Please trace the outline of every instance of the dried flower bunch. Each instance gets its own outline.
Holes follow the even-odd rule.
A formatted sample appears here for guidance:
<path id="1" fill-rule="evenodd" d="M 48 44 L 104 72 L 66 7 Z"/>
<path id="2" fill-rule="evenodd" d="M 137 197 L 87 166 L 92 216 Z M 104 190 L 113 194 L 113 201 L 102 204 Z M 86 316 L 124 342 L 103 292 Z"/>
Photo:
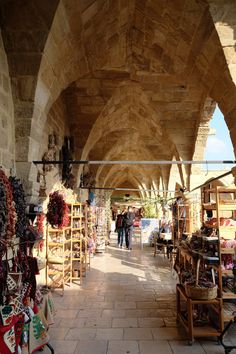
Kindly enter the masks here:
<path id="1" fill-rule="evenodd" d="M 16 236 L 18 237 L 22 237 L 24 233 L 24 231 L 27 225 L 26 208 L 25 194 L 24 191 L 23 186 L 19 179 L 16 178 L 11 176 L 9 179 L 10 182 L 12 187 L 13 198 L 15 203 L 15 208 L 17 216 L 16 231 Z"/>
<path id="2" fill-rule="evenodd" d="M 47 221 L 52 227 L 57 228 L 62 228 L 68 226 L 69 222 L 68 211 L 68 207 L 63 197 L 64 196 L 57 191 L 52 193 L 49 196 L 48 211 L 46 215 L 47 219 Z"/>

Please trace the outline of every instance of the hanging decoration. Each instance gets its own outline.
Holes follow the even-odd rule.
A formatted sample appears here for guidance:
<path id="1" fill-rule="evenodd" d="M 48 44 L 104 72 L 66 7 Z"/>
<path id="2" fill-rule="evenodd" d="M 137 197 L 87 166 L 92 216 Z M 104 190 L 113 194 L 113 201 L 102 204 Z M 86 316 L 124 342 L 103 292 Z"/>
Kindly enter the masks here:
<path id="1" fill-rule="evenodd" d="M 75 187 L 76 181 L 75 177 L 72 172 L 72 167 L 71 162 L 73 159 L 73 141 L 71 137 L 69 137 L 65 136 L 64 141 L 64 143 L 61 150 L 61 154 L 63 162 L 62 171 L 62 181 L 65 187 L 68 188 L 72 189 Z"/>
<path id="2" fill-rule="evenodd" d="M 68 211 L 68 207 L 63 197 L 64 196 L 57 191 L 52 193 L 49 196 L 48 211 L 46 215 L 47 221 L 52 227 L 56 228 L 60 228 L 68 226 L 69 222 Z"/>
<path id="3" fill-rule="evenodd" d="M 44 214 L 40 213 L 41 214 L 37 214 L 36 219 L 36 223 L 37 229 L 39 234 L 43 237 L 44 233 L 44 222 L 45 218 Z"/>
<path id="4" fill-rule="evenodd" d="M 10 176 L 9 179 L 12 189 L 13 195 L 13 199 L 15 203 L 15 208 L 17 216 L 16 231 L 16 237 L 22 237 L 24 233 L 24 231 L 27 225 L 26 208 L 26 203 L 24 190 L 21 181 L 15 177 Z"/>
<path id="5" fill-rule="evenodd" d="M 44 223 L 45 217 L 43 213 L 39 213 L 41 214 L 37 214 L 36 219 L 36 224 L 38 233 L 43 237 L 44 233 Z M 44 246 L 44 243 L 43 238 L 39 243 L 39 250 L 42 251 Z"/>
<path id="6" fill-rule="evenodd" d="M 12 187 L 8 179 L 3 170 L 0 169 L 0 183 L 1 203 L 0 224 L 0 238 L 8 239 L 12 239 L 15 234 L 15 230 L 16 216 L 15 207 L 13 201 Z"/>
<path id="7" fill-rule="evenodd" d="M 3 183 L 0 182 L 0 239 L 4 239 L 6 234 L 7 222 L 7 210 L 6 193 L 5 188 Z"/>

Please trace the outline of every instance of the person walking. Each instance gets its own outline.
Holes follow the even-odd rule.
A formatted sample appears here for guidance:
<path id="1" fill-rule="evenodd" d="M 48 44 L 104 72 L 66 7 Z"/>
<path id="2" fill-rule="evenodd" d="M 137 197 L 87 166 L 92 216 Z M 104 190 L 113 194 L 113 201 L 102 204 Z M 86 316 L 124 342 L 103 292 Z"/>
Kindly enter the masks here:
<path id="1" fill-rule="evenodd" d="M 125 235 L 126 247 L 128 250 L 132 250 L 132 242 L 133 230 L 133 226 L 135 218 L 135 214 L 133 210 L 133 207 L 129 207 L 128 210 L 128 211 L 125 215 L 124 223 L 125 227 Z"/>
<path id="2" fill-rule="evenodd" d="M 124 215 L 125 211 L 123 211 L 117 215 L 116 224 L 116 230 L 118 234 L 118 245 L 121 249 L 123 244 L 123 239 L 125 231 L 124 226 Z"/>

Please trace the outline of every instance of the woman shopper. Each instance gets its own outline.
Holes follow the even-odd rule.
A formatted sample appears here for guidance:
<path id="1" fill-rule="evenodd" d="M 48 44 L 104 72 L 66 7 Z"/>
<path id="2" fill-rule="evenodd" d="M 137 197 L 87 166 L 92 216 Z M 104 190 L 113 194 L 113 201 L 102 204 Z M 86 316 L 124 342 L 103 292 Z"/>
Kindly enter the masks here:
<path id="1" fill-rule="evenodd" d="M 135 214 L 133 210 L 133 207 L 129 207 L 128 210 L 128 211 L 125 215 L 124 223 L 125 225 L 125 235 L 126 247 L 128 250 L 132 250 L 132 242 L 133 230 L 133 226 L 135 218 Z"/>

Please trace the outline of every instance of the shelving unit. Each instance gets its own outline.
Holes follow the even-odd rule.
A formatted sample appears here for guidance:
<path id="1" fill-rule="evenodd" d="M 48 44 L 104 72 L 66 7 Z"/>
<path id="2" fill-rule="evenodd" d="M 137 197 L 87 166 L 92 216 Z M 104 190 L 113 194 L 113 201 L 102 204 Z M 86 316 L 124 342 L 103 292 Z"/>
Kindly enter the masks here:
<path id="1" fill-rule="evenodd" d="M 86 275 L 88 259 L 88 246 L 86 236 L 87 229 L 86 224 L 86 212 L 85 208 L 83 204 L 78 202 L 79 203 L 68 204 L 69 210 L 71 236 L 70 241 L 70 261 L 71 273 L 70 282 L 79 280 L 82 285 L 82 278 Z"/>
<path id="2" fill-rule="evenodd" d="M 85 217 L 85 226 L 86 224 L 85 230 L 86 230 L 85 234 L 87 239 L 88 247 L 88 263 L 90 266 L 90 256 L 94 254 L 95 253 L 96 235 L 95 229 L 96 227 L 96 207 L 94 206 L 86 205 L 84 209 Z"/>
<path id="3" fill-rule="evenodd" d="M 211 300 L 193 300 L 187 296 L 184 288 L 182 285 L 178 284 L 176 288 L 177 302 L 177 320 L 179 320 L 184 327 L 188 336 L 188 340 L 190 345 L 192 345 L 194 341 L 194 338 L 201 337 L 219 337 L 223 330 L 224 326 L 223 327 L 222 310 L 222 299 L 220 298 L 215 299 Z M 200 317 L 203 312 L 206 319 L 205 323 L 200 327 L 196 317 L 194 320 L 194 311 L 196 315 Z M 218 320 L 217 324 L 211 318 L 211 311 L 215 314 Z"/>
<path id="4" fill-rule="evenodd" d="M 234 240 L 236 239 L 236 201 L 236 188 L 230 188 L 218 186 L 214 188 L 210 185 L 201 189 L 201 219 L 202 225 L 201 232 L 191 235 L 186 242 L 178 243 L 178 252 L 175 266 L 175 270 L 178 272 L 180 284 L 177 285 L 177 317 L 187 331 L 190 344 L 194 341 L 194 337 L 219 336 L 224 327 L 224 322 L 227 322 L 233 318 L 233 313 L 236 309 L 236 295 L 229 286 L 225 280 L 229 279 L 233 280 L 233 269 L 222 269 L 222 262 L 225 256 L 233 257 L 231 266 L 233 266 L 233 258 L 236 254 L 236 249 Z M 185 281 L 193 283 L 196 278 L 196 270 L 199 266 L 200 274 L 202 274 L 202 279 L 207 279 L 211 282 L 217 284 L 218 288 L 217 298 L 213 300 L 193 300 L 187 296 L 184 286 Z M 205 323 L 202 321 L 195 329 L 194 322 L 198 312 L 202 307 L 210 311 L 209 314 L 215 313 L 212 323 Z M 177 218 L 179 216 L 177 208 Z M 214 326 L 217 322 L 217 327 Z M 191 214 L 189 213 L 191 219 Z"/>
<path id="5" fill-rule="evenodd" d="M 70 282 L 77 281 L 79 280 L 81 285 L 82 283 L 83 274 L 86 273 L 86 259 L 85 254 L 83 251 L 83 236 L 82 238 L 80 234 L 78 236 L 74 235 L 71 239 L 70 252 L 70 261 L 71 273 Z"/>
<path id="6" fill-rule="evenodd" d="M 61 229 L 56 229 L 48 227 L 47 226 L 46 248 L 46 258 L 47 262 L 46 273 L 46 279 L 47 285 L 56 288 L 61 288 L 64 292 L 64 286 L 75 281 L 80 281 L 81 285 L 83 277 L 86 275 L 87 268 L 87 264 L 89 264 L 88 245 L 86 234 L 86 226 L 85 219 L 86 217 L 84 207 L 81 203 L 74 203 L 72 204 L 68 204 L 69 210 L 70 225 L 68 227 Z"/>
<path id="7" fill-rule="evenodd" d="M 230 291 L 225 292 L 222 279 L 223 276 L 233 276 L 233 272 L 232 269 L 222 269 L 223 255 L 227 255 L 231 256 L 233 262 L 233 256 L 236 256 L 236 247 L 232 248 L 222 246 L 222 240 L 236 240 L 236 222 L 234 222 L 236 214 L 236 188 L 230 188 L 218 186 L 212 188 L 210 185 L 202 189 L 202 222 L 204 226 L 215 231 L 218 237 L 218 250 L 219 264 L 215 268 L 218 274 L 219 280 L 219 294 L 223 299 L 232 300 L 236 299 L 236 294 Z M 225 222 L 225 226 L 221 224 Z"/>
<path id="8" fill-rule="evenodd" d="M 47 226 L 46 249 L 46 285 L 47 285 L 53 288 L 61 288 L 64 293 L 65 284 L 70 283 L 71 274 L 71 270 L 69 258 L 70 258 L 70 228 L 58 229 L 54 229 Z"/>
<path id="9" fill-rule="evenodd" d="M 199 204 L 199 201 L 191 200 L 184 200 L 182 197 L 181 199 L 177 199 L 175 203 L 172 208 L 172 223 L 173 221 L 172 236 L 174 246 L 178 246 L 179 243 L 182 238 L 182 234 L 189 235 L 197 229 L 199 225 L 200 220 L 199 219 L 199 213 L 197 212 Z"/>

